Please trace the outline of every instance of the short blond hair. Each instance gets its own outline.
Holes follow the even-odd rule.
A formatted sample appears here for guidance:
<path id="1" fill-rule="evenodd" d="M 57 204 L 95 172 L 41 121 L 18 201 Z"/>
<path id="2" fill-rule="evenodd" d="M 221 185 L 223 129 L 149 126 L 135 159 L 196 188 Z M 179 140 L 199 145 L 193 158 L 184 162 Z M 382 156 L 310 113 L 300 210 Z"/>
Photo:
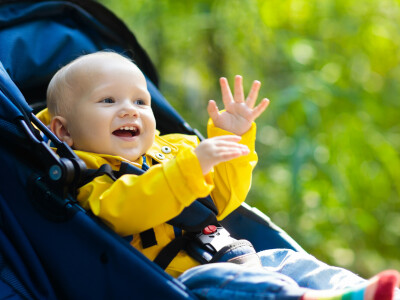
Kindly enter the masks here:
<path id="1" fill-rule="evenodd" d="M 96 57 L 114 58 L 121 59 L 134 64 L 132 60 L 120 54 L 110 51 L 99 51 L 94 53 L 83 55 L 77 58 L 61 68 L 55 73 L 48 86 L 46 98 L 47 102 L 47 107 L 51 117 L 58 116 L 64 116 L 69 110 L 70 104 L 76 90 L 81 87 L 74 85 L 74 80 L 77 73 L 84 62 L 91 58 Z"/>

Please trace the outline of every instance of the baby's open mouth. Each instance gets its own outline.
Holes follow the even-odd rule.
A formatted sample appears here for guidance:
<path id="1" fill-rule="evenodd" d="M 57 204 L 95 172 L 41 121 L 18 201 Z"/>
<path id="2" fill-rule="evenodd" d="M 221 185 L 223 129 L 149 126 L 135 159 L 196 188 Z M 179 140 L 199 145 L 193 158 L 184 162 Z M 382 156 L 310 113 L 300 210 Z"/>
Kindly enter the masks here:
<path id="1" fill-rule="evenodd" d="M 124 126 L 120 128 L 114 131 L 113 130 L 113 135 L 120 137 L 133 137 L 139 135 L 140 131 L 139 132 L 139 128 L 132 126 Z"/>

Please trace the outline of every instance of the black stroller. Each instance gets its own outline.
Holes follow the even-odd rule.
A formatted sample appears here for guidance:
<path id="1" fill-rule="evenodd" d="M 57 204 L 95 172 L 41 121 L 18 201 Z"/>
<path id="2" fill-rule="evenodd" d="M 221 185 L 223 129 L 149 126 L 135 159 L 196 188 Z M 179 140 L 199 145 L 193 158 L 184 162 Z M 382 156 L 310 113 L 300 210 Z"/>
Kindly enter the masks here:
<path id="1" fill-rule="evenodd" d="M 157 89 L 158 80 L 156 71 L 150 60 L 133 35 L 121 21 L 99 3 L 85 0 L 57 1 L 24 1 L 2 0 L 0 4 L 0 135 L 2 140 L 0 150 L 1 171 L 0 200 L 0 299 L 195 299 L 187 288 L 145 257 L 98 220 L 93 218 L 79 206 L 73 196 L 79 182 L 86 171 L 86 167 L 70 148 L 60 142 L 33 114 L 44 107 L 45 93 L 49 80 L 58 68 L 80 55 L 104 49 L 109 49 L 129 55 L 137 64 L 147 77 L 158 128 L 162 134 L 176 132 L 201 135 L 186 122 L 169 104 Z M 244 204 L 222 222 L 234 237 L 251 240 L 257 251 L 274 248 L 288 248 L 303 252 L 299 245 L 258 210 Z M 43 135 L 53 141 L 59 150 L 57 156 L 44 141 Z"/>

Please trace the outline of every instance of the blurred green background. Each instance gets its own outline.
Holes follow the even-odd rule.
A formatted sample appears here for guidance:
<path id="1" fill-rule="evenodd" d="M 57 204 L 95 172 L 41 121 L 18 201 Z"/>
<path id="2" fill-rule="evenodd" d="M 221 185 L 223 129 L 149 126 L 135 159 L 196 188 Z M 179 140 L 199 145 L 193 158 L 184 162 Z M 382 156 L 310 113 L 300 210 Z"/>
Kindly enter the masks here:
<path id="1" fill-rule="evenodd" d="M 134 33 L 153 61 L 159 72 L 163 94 L 192 126 L 204 133 L 207 119 L 206 105 L 209 99 L 216 99 L 222 108 L 218 77 L 225 76 L 232 82 L 235 74 L 243 74 L 246 91 L 255 78 L 262 82 L 261 96 L 272 100 L 268 111 L 258 119 L 257 147 L 259 163 L 255 170 L 253 184 L 247 203 L 258 208 L 284 229 L 309 252 L 327 263 L 348 268 L 368 278 L 384 268 L 400 269 L 399 249 L 400 245 L 400 102 L 398 98 L 400 78 L 400 8 L 399 1 L 391 0 L 217 0 L 189 1 L 101 0 L 104 4 L 123 20 Z"/>

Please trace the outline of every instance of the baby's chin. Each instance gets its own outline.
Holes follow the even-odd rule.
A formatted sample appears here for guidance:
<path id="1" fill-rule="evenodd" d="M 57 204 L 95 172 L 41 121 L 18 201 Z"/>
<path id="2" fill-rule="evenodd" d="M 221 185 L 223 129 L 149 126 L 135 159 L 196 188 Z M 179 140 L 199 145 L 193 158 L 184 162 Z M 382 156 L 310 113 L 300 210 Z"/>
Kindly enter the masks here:
<path id="1" fill-rule="evenodd" d="M 118 156 L 122 158 L 131 162 L 135 162 L 141 158 L 142 154 L 138 154 L 134 153 L 136 154 L 122 153 L 116 153 L 112 155 L 117 156 Z"/>

